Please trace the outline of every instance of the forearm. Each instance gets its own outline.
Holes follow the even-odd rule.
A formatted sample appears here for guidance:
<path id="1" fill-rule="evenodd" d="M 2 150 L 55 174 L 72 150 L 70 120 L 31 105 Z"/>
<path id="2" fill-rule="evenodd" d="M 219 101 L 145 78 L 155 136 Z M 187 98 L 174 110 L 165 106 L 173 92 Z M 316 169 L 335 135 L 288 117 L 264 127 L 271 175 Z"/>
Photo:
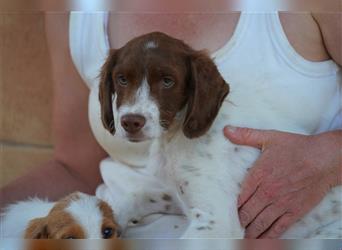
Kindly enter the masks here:
<path id="1" fill-rule="evenodd" d="M 334 167 L 335 170 L 333 174 L 334 178 L 333 185 L 331 186 L 335 186 L 342 185 L 342 130 L 334 130 L 336 131 L 325 132 L 326 135 L 325 139 L 329 141 L 331 145 L 331 151 L 332 158 L 330 162 Z"/>
<path id="2" fill-rule="evenodd" d="M 52 200 L 58 199 L 74 191 L 80 191 L 93 194 L 95 190 L 80 179 L 76 174 L 74 175 L 70 169 L 66 166 L 54 159 L 36 168 L 28 174 L 22 177 L 21 177 L 0 189 L 0 209 L 11 203 L 32 197 L 48 198 Z"/>

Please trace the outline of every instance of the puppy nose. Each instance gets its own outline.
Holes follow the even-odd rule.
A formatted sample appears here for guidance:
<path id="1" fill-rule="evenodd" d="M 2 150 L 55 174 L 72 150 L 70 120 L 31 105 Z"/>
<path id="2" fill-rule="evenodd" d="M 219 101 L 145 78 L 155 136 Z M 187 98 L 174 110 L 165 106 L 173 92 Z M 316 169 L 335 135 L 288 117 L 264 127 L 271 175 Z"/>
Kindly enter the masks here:
<path id="1" fill-rule="evenodd" d="M 144 127 L 146 120 L 144 116 L 133 114 L 127 114 L 129 115 L 124 115 L 121 119 L 121 124 L 123 128 L 124 128 L 126 132 L 131 133 L 133 134 L 138 132 Z"/>

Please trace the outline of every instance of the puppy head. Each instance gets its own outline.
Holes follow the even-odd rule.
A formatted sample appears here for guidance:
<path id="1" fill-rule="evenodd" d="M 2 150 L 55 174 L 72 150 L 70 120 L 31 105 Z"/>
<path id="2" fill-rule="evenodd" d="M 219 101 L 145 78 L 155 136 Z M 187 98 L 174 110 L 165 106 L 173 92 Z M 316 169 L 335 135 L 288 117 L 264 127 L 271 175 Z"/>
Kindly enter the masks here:
<path id="1" fill-rule="evenodd" d="M 113 212 L 109 205 L 95 197 L 80 193 L 74 193 L 56 203 L 47 216 L 42 218 L 38 218 L 30 221 L 28 228 L 26 229 L 24 237 L 27 239 L 83 239 L 87 238 L 96 239 L 109 239 L 118 237 L 120 233 L 119 227 L 114 219 Z"/>
<path id="2" fill-rule="evenodd" d="M 118 50 L 111 50 L 109 55 L 101 70 L 99 96 L 101 107 L 101 116 L 104 127 L 112 134 L 116 133 L 120 136 L 134 142 L 156 138 L 169 129 L 176 120 L 183 123 L 183 133 L 189 138 L 194 138 L 203 135 L 210 127 L 214 120 L 225 97 L 229 91 L 229 87 L 220 74 L 212 60 L 205 52 L 193 50 L 183 42 L 159 32 L 154 32 L 135 38 Z M 179 118 L 182 110 L 186 107 L 185 117 Z"/>

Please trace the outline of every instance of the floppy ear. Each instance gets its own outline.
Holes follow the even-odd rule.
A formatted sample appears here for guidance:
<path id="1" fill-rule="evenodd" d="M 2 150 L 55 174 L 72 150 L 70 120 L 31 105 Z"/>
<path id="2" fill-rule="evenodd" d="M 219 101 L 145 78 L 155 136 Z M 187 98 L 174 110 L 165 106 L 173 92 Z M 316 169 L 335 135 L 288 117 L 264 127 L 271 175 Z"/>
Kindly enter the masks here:
<path id="1" fill-rule="evenodd" d="M 49 237 L 48 231 L 47 228 L 46 218 L 39 218 L 31 220 L 25 232 L 24 237 L 26 239 L 48 239 Z"/>
<path id="2" fill-rule="evenodd" d="M 115 134 L 114 118 L 112 106 L 112 96 L 115 92 L 114 85 L 112 77 L 112 71 L 116 63 L 117 55 L 117 50 L 111 50 L 104 64 L 101 69 L 100 77 L 99 92 L 99 98 L 101 106 L 101 119 L 104 126 L 111 134 Z"/>
<path id="3" fill-rule="evenodd" d="M 216 117 L 223 101 L 229 92 L 229 85 L 225 82 L 211 58 L 204 52 L 198 51 L 194 51 L 190 57 L 191 72 L 190 79 L 190 87 L 187 112 L 183 126 L 183 131 L 186 137 L 191 138 L 195 138 L 201 136 L 206 133 L 212 124 Z"/>

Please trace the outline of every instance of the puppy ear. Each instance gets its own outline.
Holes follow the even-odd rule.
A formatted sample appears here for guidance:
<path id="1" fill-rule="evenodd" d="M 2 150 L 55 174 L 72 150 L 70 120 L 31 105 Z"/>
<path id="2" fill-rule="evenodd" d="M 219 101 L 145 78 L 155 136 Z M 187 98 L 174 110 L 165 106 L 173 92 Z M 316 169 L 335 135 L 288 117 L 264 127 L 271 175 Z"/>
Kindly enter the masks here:
<path id="1" fill-rule="evenodd" d="M 48 239 L 49 237 L 48 231 L 47 228 L 46 218 L 39 218 L 31 220 L 25 232 L 24 237 L 26 239 Z"/>
<path id="2" fill-rule="evenodd" d="M 112 72 L 114 67 L 116 63 L 117 55 L 117 50 L 110 50 L 109 54 L 104 64 L 101 69 L 100 77 L 99 92 L 99 98 L 101 106 L 101 119 L 104 126 L 111 134 L 115 134 L 114 118 L 112 104 L 113 103 L 112 96 L 115 92 L 114 85 L 112 77 Z"/>
<path id="3" fill-rule="evenodd" d="M 190 81 L 190 87 L 187 112 L 183 126 L 183 131 L 186 137 L 191 138 L 195 138 L 205 134 L 212 124 L 216 117 L 223 101 L 229 92 L 229 85 L 225 82 L 211 58 L 203 51 L 194 51 L 190 57 L 191 70 Z"/>

